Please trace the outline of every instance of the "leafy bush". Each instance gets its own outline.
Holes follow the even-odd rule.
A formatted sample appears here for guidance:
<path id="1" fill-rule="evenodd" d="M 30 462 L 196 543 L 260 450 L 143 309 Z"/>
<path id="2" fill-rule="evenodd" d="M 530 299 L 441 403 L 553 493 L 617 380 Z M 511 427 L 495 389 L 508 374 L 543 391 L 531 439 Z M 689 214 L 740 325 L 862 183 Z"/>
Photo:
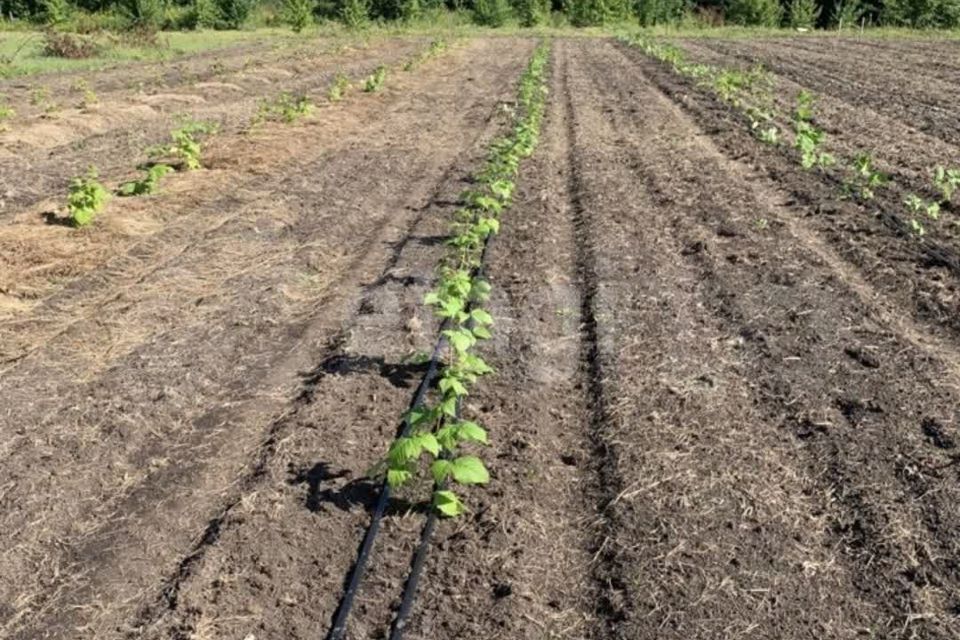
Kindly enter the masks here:
<path id="1" fill-rule="evenodd" d="M 170 165 L 159 163 L 147 169 L 145 175 L 142 179 L 131 181 L 121 184 L 118 190 L 118 194 L 122 196 L 136 196 L 152 194 L 157 190 L 160 180 L 166 175 L 174 170 Z"/>
<path id="2" fill-rule="evenodd" d="M 118 7 L 122 15 L 129 20 L 132 25 L 143 28 L 159 28 L 163 21 L 164 17 L 164 4 L 163 0 L 120 0 Z"/>
<path id="3" fill-rule="evenodd" d="M 625 0 L 569 0 L 565 7 L 572 25 L 577 27 L 592 26 L 597 26 L 624 19 L 630 14 L 630 8 Z"/>
<path id="4" fill-rule="evenodd" d="M 72 6 L 65 0 L 41 0 L 43 21 L 49 25 L 54 25 L 64 23 L 69 19 L 72 12 Z"/>
<path id="5" fill-rule="evenodd" d="M 475 0 L 472 15 L 472 19 L 476 24 L 495 28 L 503 25 L 509 16 L 510 10 L 506 0 Z"/>
<path id="6" fill-rule="evenodd" d="M 254 0 L 214 0 L 217 11 L 217 20 L 215 27 L 219 29 L 239 29 L 247 20 L 253 7 Z"/>
<path id="7" fill-rule="evenodd" d="M 339 71 L 335 76 L 328 90 L 327 98 L 331 102 L 337 102 L 341 100 L 346 92 L 350 87 L 350 81 L 348 77 Z"/>
<path id="8" fill-rule="evenodd" d="M 77 227 L 82 227 L 90 224 L 109 199 L 109 193 L 106 189 L 98 180 L 98 174 L 96 168 L 91 166 L 86 175 L 74 178 L 70 184 L 68 200 L 68 210 L 70 222 Z"/>
<path id="9" fill-rule="evenodd" d="M 359 29 L 365 27 L 369 20 L 369 8 L 366 0 L 343 0 L 342 4 L 339 11 L 339 17 L 345 26 L 351 29 Z"/>
<path id="10" fill-rule="evenodd" d="M 818 7 L 815 0 L 793 0 L 789 6 L 788 17 L 788 23 L 791 28 L 813 28 L 818 20 L 820 13 L 820 7 Z"/>
<path id="11" fill-rule="evenodd" d="M 371 93 L 379 91 L 382 87 L 385 81 L 387 73 L 387 68 L 383 65 L 379 65 L 371 75 L 366 78 L 363 89 L 366 92 Z"/>
<path id="12" fill-rule="evenodd" d="M 295 95 L 288 92 L 284 92 L 274 100 L 263 100 L 260 104 L 255 122 L 272 121 L 279 121 L 291 123 L 311 113 L 314 105 L 306 95 Z"/>
<path id="13" fill-rule="evenodd" d="M 290 26 L 295 33 L 299 33 L 313 21 L 314 0 L 284 0 L 282 16 L 285 23 Z"/>
<path id="14" fill-rule="evenodd" d="M 956 0 L 883 0 L 882 7 L 883 21 L 888 24 L 918 28 L 954 28 L 960 26 L 960 3 Z"/>
<path id="15" fill-rule="evenodd" d="M 836 27 L 848 26 L 853 26 L 857 24 L 863 12 L 863 8 L 859 0 L 838 0 L 837 4 L 835 4 L 831 16 L 831 24 Z"/>
<path id="16" fill-rule="evenodd" d="M 548 9 L 541 0 L 515 0 L 513 7 L 516 14 L 519 20 L 520 26 L 527 28 L 535 26 L 542 22 Z"/>
<path id="17" fill-rule="evenodd" d="M 201 168 L 201 145 L 197 137 L 202 135 L 211 134 L 218 130 L 215 124 L 201 122 L 187 121 L 180 128 L 171 132 L 171 143 L 150 148 L 147 152 L 149 157 L 154 159 L 173 158 L 178 159 L 183 169 L 190 170 Z"/>
<path id="18" fill-rule="evenodd" d="M 782 9 L 778 0 L 728 0 L 726 8 L 726 19 L 733 23 L 746 26 L 758 26 L 775 27 L 779 25 L 782 17 Z"/>
<path id="19" fill-rule="evenodd" d="M 81 59 L 94 57 L 100 54 L 102 50 L 101 45 L 91 38 L 84 36 L 47 30 L 44 34 L 43 56 L 71 59 Z"/>
<path id="20" fill-rule="evenodd" d="M 637 16 L 641 26 L 651 26 L 663 24 L 671 24 L 678 23 L 684 16 L 687 6 L 686 0 L 638 0 L 636 6 Z"/>

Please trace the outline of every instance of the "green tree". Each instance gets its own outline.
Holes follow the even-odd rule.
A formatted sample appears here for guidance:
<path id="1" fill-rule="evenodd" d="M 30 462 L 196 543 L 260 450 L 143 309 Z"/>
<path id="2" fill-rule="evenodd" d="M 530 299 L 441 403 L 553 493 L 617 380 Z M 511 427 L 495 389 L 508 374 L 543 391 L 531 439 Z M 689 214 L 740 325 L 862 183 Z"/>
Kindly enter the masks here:
<path id="1" fill-rule="evenodd" d="M 72 9 L 71 5 L 65 0 L 42 0 L 42 18 L 45 23 L 51 25 L 59 24 L 65 22 L 69 19 Z"/>
<path id="2" fill-rule="evenodd" d="M 863 11 L 862 7 L 859 0 L 839 0 L 834 7 L 831 17 L 831 24 L 835 27 L 850 27 L 854 26 L 858 23 Z"/>
<path id="3" fill-rule="evenodd" d="M 816 0 L 793 0 L 789 6 L 788 19 L 789 26 L 795 28 L 813 28 L 818 20 L 820 12 L 820 8 L 816 5 Z"/>
<path id="4" fill-rule="evenodd" d="M 344 0 L 339 11 L 339 16 L 344 25 L 351 29 L 359 29 L 365 27 L 369 20 L 369 8 L 365 0 Z"/>
<path id="5" fill-rule="evenodd" d="M 224 29 L 237 29 L 241 28 L 248 18 L 253 6 L 254 0 L 215 0 L 218 14 L 217 28 Z"/>
<path id="6" fill-rule="evenodd" d="M 597 26 L 617 21 L 628 17 L 630 10 L 625 0 L 570 0 L 566 6 L 566 10 L 572 25 L 579 27 L 588 26 Z"/>
<path id="7" fill-rule="evenodd" d="M 679 22 L 682 18 L 687 8 L 687 4 L 686 0 L 638 0 L 635 9 L 641 26 L 652 26 L 662 24 L 673 24 Z"/>
<path id="8" fill-rule="evenodd" d="M 544 4 L 542 0 L 515 0 L 514 5 L 514 10 L 518 18 L 521 27 L 532 27 L 541 23 L 548 9 Z"/>
<path id="9" fill-rule="evenodd" d="M 954 28 L 960 26 L 960 0 L 883 0 L 881 19 L 885 24 L 918 28 Z"/>
<path id="10" fill-rule="evenodd" d="M 130 22 L 132 26 L 143 28 L 157 28 L 161 23 L 164 17 L 164 12 L 165 8 L 163 0 L 120 0 L 118 7 L 121 14 Z"/>
<path id="11" fill-rule="evenodd" d="M 299 33 L 311 23 L 313 18 L 314 4 L 314 0 L 284 0 L 282 17 L 285 23 L 288 24 L 295 33 Z"/>
<path id="12" fill-rule="evenodd" d="M 505 0 L 475 0 L 472 13 L 472 19 L 476 24 L 495 28 L 503 25 L 509 16 L 510 8 Z"/>
<path id="13" fill-rule="evenodd" d="M 733 23 L 746 26 L 757 26 L 774 27 L 779 26 L 782 15 L 782 9 L 778 0 L 728 0 L 726 8 L 726 19 Z"/>

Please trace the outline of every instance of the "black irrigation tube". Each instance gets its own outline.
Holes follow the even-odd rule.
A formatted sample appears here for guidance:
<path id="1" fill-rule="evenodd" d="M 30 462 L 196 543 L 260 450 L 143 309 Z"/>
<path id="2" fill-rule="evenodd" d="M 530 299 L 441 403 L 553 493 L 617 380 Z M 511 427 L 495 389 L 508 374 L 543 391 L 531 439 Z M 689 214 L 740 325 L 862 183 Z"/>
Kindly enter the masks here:
<path id="1" fill-rule="evenodd" d="M 430 543 L 438 517 L 436 509 L 431 509 L 421 534 L 421 539 L 412 562 L 409 576 L 405 585 L 401 603 L 391 629 L 389 640 L 401 640 L 406 626 L 407 619 L 411 611 L 417 595 L 419 581 L 429 549 Z M 474 278 L 482 278 L 485 274 L 485 265 L 488 251 L 493 235 L 489 235 L 486 239 L 481 253 L 479 266 L 475 269 Z M 457 398 L 455 413 L 455 419 L 459 420 L 461 416 L 462 398 Z M 475 324 L 471 316 L 466 323 L 466 329 L 472 330 Z M 434 488 L 442 489 L 447 485 L 445 481 Z M 471 310 L 472 305 L 468 305 L 467 312 Z"/>
<path id="2" fill-rule="evenodd" d="M 346 589 L 336 612 L 333 623 L 326 640 L 343 640 L 352 607 L 363 576 L 390 497 L 389 485 L 386 478 L 381 485 L 380 494 L 369 526 L 360 547 L 357 558 L 352 568 Z M 419 582 L 429 550 L 429 544 L 436 526 L 438 517 L 436 509 L 431 508 L 421 532 L 421 538 L 411 563 L 410 571 L 406 580 L 400 606 L 392 624 L 389 640 L 401 640 L 416 597 Z M 438 338 L 430 358 L 429 365 L 411 400 L 409 408 L 414 409 L 422 405 L 425 397 L 438 372 L 440 353 L 449 340 L 442 334 L 452 323 L 446 318 L 440 325 Z M 471 282 L 483 277 L 489 248 L 494 234 L 488 234 L 485 238 L 477 266 L 471 269 Z M 407 437 L 412 426 L 408 418 L 403 420 L 398 430 L 397 437 Z M 459 420 L 461 409 L 461 401 L 458 397 L 454 415 Z M 467 328 L 473 328 L 474 322 L 471 316 L 466 323 Z M 445 481 L 434 488 L 442 488 L 447 485 Z M 466 307 L 469 312 L 474 306 L 469 302 Z"/>
<path id="3" fill-rule="evenodd" d="M 355 597 L 361 582 L 390 497 L 390 487 L 384 479 L 374 512 L 351 572 L 348 584 L 337 610 L 332 628 L 327 636 L 327 640 L 342 640 L 346 631 L 348 621 Z M 437 514 L 435 509 L 431 509 L 421 535 L 421 540 L 414 558 L 404 591 L 400 608 L 392 626 L 390 640 L 401 640 L 405 623 L 416 597 L 417 587 L 429 547 L 429 543 L 436 525 Z M 445 319 L 440 325 L 438 338 L 430 358 L 429 365 L 410 402 L 409 409 L 413 410 L 422 405 L 425 397 L 438 372 L 440 354 L 447 341 L 443 333 L 450 325 L 450 319 Z M 482 276 L 489 245 L 493 236 L 489 235 L 485 240 L 478 266 L 473 269 L 471 281 Z M 411 426 L 409 419 L 404 419 L 397 433 L 398 438 L 408 436 Z M 457 418 L 460 413 L 460 403 L 458 399 L 456 410 Z M 474 323 L 468 320 L 468 327 Z"/>

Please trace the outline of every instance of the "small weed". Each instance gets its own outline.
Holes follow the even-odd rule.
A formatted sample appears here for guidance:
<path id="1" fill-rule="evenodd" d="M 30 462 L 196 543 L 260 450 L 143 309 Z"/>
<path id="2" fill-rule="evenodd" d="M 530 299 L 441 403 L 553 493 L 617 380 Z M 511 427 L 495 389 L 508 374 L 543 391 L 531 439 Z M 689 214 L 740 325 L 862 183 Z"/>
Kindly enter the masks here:
<path id="1" fill-rule="evenodd" d="M 273 101 L 267 100 L 261 102 L 255 122 L 272 121 L 280 121 L 291 123 L 302 117 L 310 114 L 314 106 L 307 96 L 303 95 L 296 96 L 285 92 Z"/>
<path id="2" fill-rule="evenodd" d="M 16 113 L 14 109 L 8 105 L 0 103 L 0 132 L 7 131 L 9 127 L 6 121 L 14 117 Z"/>
<path id="3" fill-rule="evenodd" d="M 933 182 L 941 196 L 941 203 L 944 204 L 950 203 L 955 192 L 960 184 L 960 170 L 945 168 L 941 166 L 937 166 L 933 172 Z"/>
<path id="4" fill-rule="evenodd" d="M 154 193 L 158 189 L 161 179 L 169 173 L 174 171 L 173 167 L 166 164 L 161 163 L 152 166 L 146 170 L 145 176 L 141 179 L 127 182 L 121 184 L 118 190 L 118 195 L 125 197 L 147 195 Z"/>
<path id="5" fill-rule="evenodd" d="M 924 215 L 934 220 L 939 219 L 940 209 L 940 204 L 936 202 L 928 202 L 915 194 L 908 194 L 904 201 L 911 214 L 910 227 L 914 234 L 922 237 L 926 232 L 924 225 L 918 218 Z"/>
<path id="6" fill-rule="evenodd" d="M 327 97 L 330 102 L 337 102 L 341 100 L 349 89 L 351 85 L 349 78 L 342 73 L 337 72 L 328 90 Z"/>
<path id="7" fill-rule="evenodd" d="M 780 131 L 776 126 L 772 125 L 766 128 L 761 129 L 758 135 L 759 140 L 772 146 L 776 146 L 780 144 Z"/>
<path id="8" fill-rule="evenodd" d="M 363 90 L 369 93 L 378 92 L 382 87 L 386 79 L 387 73 L 387 67 L 383 65 L 379 65 L 371 75 L 367 77 L 364 83 Z"/>
<path id="9" fill-rule="evenodd" d="M 431 58 L 439 55 L 445 51 L 447 47 L 446 41 L 439 39 L 431 42 L 428 48 L 413 58 L 407 61 L 402 67 L 403 71 L 411 71 L 424 62 Z"/>
<path id="10" fill-rule="evenodd" d="M 32 90 L 30 96 L 30 104 L 34 106 L 43 107 L 50 101 L 50 90 L 46 87 L 39 87 Z"/>
<path id="11" fill-rule="evenodd" d="M 74 83 L 73 88 L 75 91 L 82 92 L 83 96 L 80 104 L 81 108 L 89 108 L 99 103 L 99 99 L 97 95 L 84 79 L 81 79 Z"/>
<path id="12" fill-rule="evenodd" d="M 68 207 L 69 218 L 74 227 L 83 227 L 89 225 L 107 202 L 110 196 L 108 191 L 98 180 L 98 174 L 96 168 L 91 166 L 85 175 L 74 178 L 69 186 Z"/>
<path id="13" fill-rule="evenodd" d="M 800 152 L 801 166 L 805 169 L 816 167 L 824 168 L 834 164 L 834 159 L 830 154 L 819 151 L 825 139 L 825 133 L 813 124 L 813 113 L 814 98 L 812 94 L 804 89 L 797 94 L 797 103 L 794 114 L 794 126 L 795 138 L 794 147 Z"/>
<path id="14" fill-rule="evenodd" d="M 915 194 L 908 194 L 904 201 L 909 211 L 914 214 L 924 214 L 928 217 L 934 220 L 939 219 L 940 213 L 940 203 L 935 201 L 928 202 Z"/>
<path id="15" fill-rule="evenodd" d="M 876 189 L 888 185 L 889 177 L 874 169 L 872 156 L 868 153 L 864 152 L 856 155 L 851 164 L 854 174 L 852 181 L 846 183 L 846 188 L 855 193 L 862 199 L 869 200 L 874 198 Z"/>

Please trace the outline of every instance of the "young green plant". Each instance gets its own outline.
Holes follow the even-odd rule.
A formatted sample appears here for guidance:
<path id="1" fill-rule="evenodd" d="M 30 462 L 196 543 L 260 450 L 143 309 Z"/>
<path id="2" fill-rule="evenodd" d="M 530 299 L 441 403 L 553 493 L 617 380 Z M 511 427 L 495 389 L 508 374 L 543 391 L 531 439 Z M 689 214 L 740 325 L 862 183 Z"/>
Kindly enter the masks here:
<path id="1" fill-rule="evenodd" d="M 480 342 L 490 338 L 494 319 L 482 306 L 490 295 L 491 285 L 481 276 L 483 251 L 488 238 L 500 230 L 500 214 L 511 205 L 520 160 L 531 154 L 536 145 L 545 105 L 545 71 L 549 50 L 546 44 L 537 48 L 521 80 L 518 95 L 519 107 L 511 134 L 493 144 L 484 167 L 475 177 L 476 186 L 462 196 L 463 205 L 453 216 L 447 254 L 441 262 L 437 285 L 424 299 L 443 324 L 444 363 L 437 386 L 437 398 L 413 409 L 406 417 L 407 433 L 392 444 L 379 470 L 384 473 L 389 486 L 396 489 L 412 481 L 426 465 L 434 484 L 432 506 L 443 516 L 454 517 L 464 512 L 466 507 L 455 486 L 488 483 L 489 474 L 482 460 L 463 448 L 487 444 L 488 436 L 482 425 L 462 417 L 463 400 L 481 377 L 492 373 L 492 369 L 474 350 Z"/>
<path id="2" fill-rule="evenodd" d="M 382 88 L 385 82 L 387 74 L 387 67 L 384 65 L 379 65 L 374 71 L 374 72 L 365 79 L 363 88 L 364 92 L 372 93 L 377 92 Z"/>
<path id="3" fill-rule="evenodd" d="M 89 225 L 104 206 L 109 199 L 110 195 L 106 188 L 99 182 L 97 169 L 91 165 L 85 175 L 76 177 L 70 183 L 67 205 L 70 223 L 76 227 L 83 227 Z"/>
<path id="4" fill-rule="evenodd" d="M 351 85 L 349 78 L 342 73 L 338 72 L 335 76 L 328 90 L 327 97 L 330 102 L 337 102 L 341 100 L 349 89 Z"/>
<path id="5" fill-rule="evenodd" d="M 201 159 L 201 148 L 200 136 L 216 133 L 217 128 L 216 124 L 194 121 L 187 121 L 179 128 L 171 132 L 171 143 L 150 148 L 147 153 L 150 158 L 155 160 L 172 159 L 179 162 L 181 167 L 186 170 L 193 170 L 198 169 L 202 166 Z"/>
<path id="6" fill-rule="evenodd" d="M 154 193 L 159 188 L 159 184 L 162 178 L 175 170 L 172 167 L 163 163 L 159 163 L 152 166 L 145 170 L 145 176 L 138 180 L 129 181 L 121 184 L 117 191 L 118 195 L 125 197 L 133 196 L 148 195 Z"/>

